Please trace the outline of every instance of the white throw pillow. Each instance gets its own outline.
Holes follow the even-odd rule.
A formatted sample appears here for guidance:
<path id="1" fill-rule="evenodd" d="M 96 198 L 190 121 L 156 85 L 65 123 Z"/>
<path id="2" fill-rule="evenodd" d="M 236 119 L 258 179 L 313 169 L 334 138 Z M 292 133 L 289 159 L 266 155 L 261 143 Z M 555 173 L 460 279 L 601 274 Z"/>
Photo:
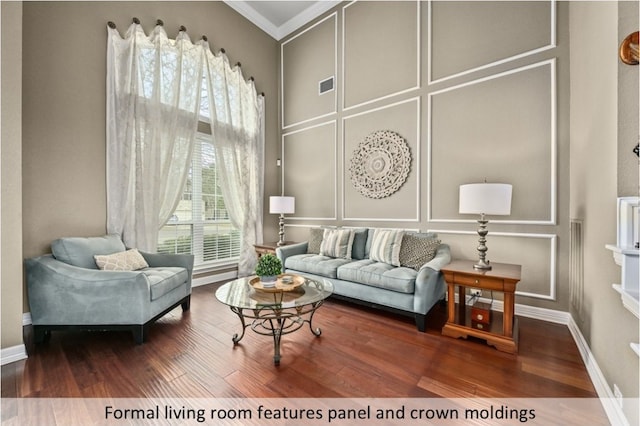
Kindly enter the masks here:
<path id="1" fill-rule="evenodd" d="M 108 255 L 95 255 L 94 257 L 98 268 L 102 270 L 119 271 L 131 271 L 146 268 L 149 266 L 142 255 L 141 255 L 137 249 L 131 249 L 129 250 Z"/>
<path id="2" fill-rule="evenodd" d="M 323 237 L 320 249 L 320 255 L 337 258 L 351 259 L 351 254 L 354 237 L 355 235 L 353 230 L 349 229 L 324 229 Z"/>
<path id="3" fill-rule="evenodd" d="M 372 240 L 369 258 L 376 261 L 386 263 L 395 266 L 401 266 L 400 261 L 400 250 L 404 231 L 399 230 L 375 229 Z"/>

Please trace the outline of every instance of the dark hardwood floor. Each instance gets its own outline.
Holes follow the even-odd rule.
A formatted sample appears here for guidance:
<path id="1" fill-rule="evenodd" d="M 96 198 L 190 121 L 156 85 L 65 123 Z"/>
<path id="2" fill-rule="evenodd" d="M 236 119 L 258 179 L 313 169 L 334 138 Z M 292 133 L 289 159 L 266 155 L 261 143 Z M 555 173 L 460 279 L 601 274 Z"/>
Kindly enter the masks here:
<path id="1" fill-rule="evenodd" d="M 315 313 L 314 324 L 322 329 L 322 336 L 316 339 L 306 327 L 282 338 L 282 359 L 279 367 L 272 365 L 273 343 L 271 338 L 248 331 L 241 343 L 234 347 L 231 338 L 240 328 L 239 320 L 230 310 L 215 299 L 216 284 L 194 288 L 190 311 L 183 313 L 179 307 L 152 326 L 146 344 L 135 345 L 129 332 L 53 332 L 50 342 L 39 345 L 32 344 L 30 327 L 26 328 L 28 359 L 2 366 L 2 397 L 79 397 L 83 398 L 166 397 L 199 398 L 248 397 L 312 397 L 316 398 L 369 397 L 401 398 L 412 397 L 491 397 L 504 398 L 557 397 L 588 398 L 597 397 L 577 348 L 566 326 L 525 318 L 519 318 L 520 345 L 518 355 L 502 353 L 478 340 L 453 339 L 439 334 L 446 317 L 444 306 L 438 305 L 429 313 L 426 333 L 418 333 L 412 319 L 331 299 Z"/>

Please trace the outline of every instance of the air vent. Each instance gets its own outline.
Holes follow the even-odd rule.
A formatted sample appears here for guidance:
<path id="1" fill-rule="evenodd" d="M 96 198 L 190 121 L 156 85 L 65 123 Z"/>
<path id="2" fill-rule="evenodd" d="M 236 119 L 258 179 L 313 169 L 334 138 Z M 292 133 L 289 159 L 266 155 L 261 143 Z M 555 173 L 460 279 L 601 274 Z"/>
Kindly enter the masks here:
<path id="1" fill-rule="evenodd" d="M 319 94 L 321 95 L 323 94 L 334 90 L 334 78 L 333 76 L 319 82 Z"/>

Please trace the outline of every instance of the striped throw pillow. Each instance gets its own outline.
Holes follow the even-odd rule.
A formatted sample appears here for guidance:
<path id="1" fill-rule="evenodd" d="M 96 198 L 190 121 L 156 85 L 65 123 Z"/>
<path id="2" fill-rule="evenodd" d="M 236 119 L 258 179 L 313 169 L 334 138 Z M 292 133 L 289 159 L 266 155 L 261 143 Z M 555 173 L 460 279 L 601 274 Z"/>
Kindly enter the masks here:
<path id="1" fill-rule="evenodd" d="M 320 249 L 320 255 L 337 258 L 351 259 L 351 254 L 354 237 L 354 233 L 353 230 L 347 229 L 324 229 L 323 237 Z"/>
<path id="2" fill-rule="evenodd" d="M 394 230 L 376 229 L 373 235 L 369 258 L 376 261 L 386 263 L 395 266 L 400 266 L 400 252 L 404 231 L 400 230 Z"/>

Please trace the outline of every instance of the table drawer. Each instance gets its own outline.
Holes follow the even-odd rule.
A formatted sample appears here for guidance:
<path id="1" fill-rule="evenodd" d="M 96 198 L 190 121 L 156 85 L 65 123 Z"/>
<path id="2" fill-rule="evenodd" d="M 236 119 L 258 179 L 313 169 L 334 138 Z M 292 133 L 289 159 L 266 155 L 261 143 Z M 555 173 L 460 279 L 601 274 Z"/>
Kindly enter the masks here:
<path id="1" fill-rule="evenodd" d="M 504 280 L 502 279 L 490 277 L 472 276 L 464 274 L 454 274 L 454 283 L 462 286 L 479 287 L 483 289 L 498 290 L 503 290 L 504 286 Z"/>

